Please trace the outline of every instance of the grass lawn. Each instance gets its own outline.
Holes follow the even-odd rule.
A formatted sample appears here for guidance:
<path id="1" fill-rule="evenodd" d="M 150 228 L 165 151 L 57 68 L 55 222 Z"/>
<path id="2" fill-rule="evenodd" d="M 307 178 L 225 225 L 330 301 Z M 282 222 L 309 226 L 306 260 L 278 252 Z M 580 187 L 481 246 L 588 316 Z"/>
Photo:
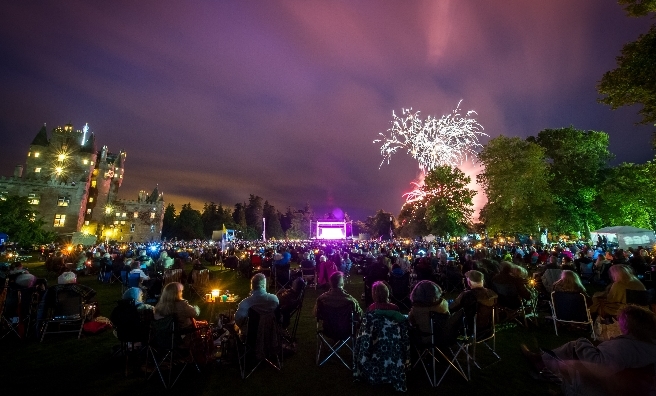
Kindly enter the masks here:
<path id="1" fill-rule="evenodd" d="M 119 344 L 110 330 L 97 335 L 84 336 L 78 341 L 73 334 L 49 335 L 42 344 L 34 340 L 21 341 L 10 335 L 0 341 L 1 355 L 0 371 L 7 389 L 14 389 L 29 394 L 58 391 L 71 395 L 93 395 L 162 394 L 163 388 L 157 377 L 147 381 L 137 364 L 127 378 L 123 373 L 123 357 L 112 358 L 112 348 Z M 215 363 L 205 366 L 200 374 L 188 368 L 180 380 L 169 393 L 189 395 L 293 395 L 331 396 L 352 394 L 363 395 L 397 394 L 390 385 L 376 386 L 353 381 L 351 374 L 336 360 L 318 368 L 315 363 L 316 337 L 316 323 L 311 311 L 319 292 L 308 288 L 297 334 L 299 339 L 296 354 L 286 359 L 281 373 L 269 367 L 258 369 L 247 381 L 240 378 L 237 364 Z M 524 359 L 519 351 L 519 343 L 526 343 L 534 348 L 540 346 L 552 348 L 588 333 L 569 333 L 562 329 L 560 338 L 556 336 L 551 322 L 541 321 L 538 328 L 505 327 L 497 333 L 497 351 L 503 360 L 483 370 L 478 370 L 472 364 L 472 380 L 468 383 L 454 371 L 449 372 L 438 389 L 431 388 L 420 366 L 408 373 L 408 394 L 429 393 L 495 395 L 547 395 L 555 386 L 531 379 Z M 87 284 L 98 292 L 96 299 L 100 304 L 100 314 L 108 318 L 121 292 L 121 286 L 101 284 L 95 277 L 88 276 L 78 278 L 79 283 Z M 221 289 L 226 289 L 243 297 L 248 294 L 249 285 L 246 279 L 238 277 L 236 272 L 220 270 L 211 266 L 212 283 Z M 361 276 L 353 275 L 346 288 L 355 298 L 361 295 L 363 286 Z M 26 267 L 39 278 L 45 276 L 43 263 L 27 263 Z M 192 303 L 199 303 L 203 316 L 209 316 L 210 306 L 188 296 Z M 482 346 L 478 351 L 483 360 L 488 356 Z M 51 277 L 48 284 L 53 284 L 57 281 Z"/>

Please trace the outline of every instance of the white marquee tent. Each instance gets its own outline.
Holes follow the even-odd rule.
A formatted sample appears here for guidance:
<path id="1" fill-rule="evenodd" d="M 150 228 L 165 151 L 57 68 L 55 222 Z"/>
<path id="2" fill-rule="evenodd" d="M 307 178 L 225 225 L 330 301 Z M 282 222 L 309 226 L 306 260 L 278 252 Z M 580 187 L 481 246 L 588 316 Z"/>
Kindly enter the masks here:
<path id="1" fill-rule="evenodd" d="M 656 243 L 656 238 L 653 230 L 644 229 L 628 226 L 615 226 L 611 227 L 607 227 L 591 232 L 592 241 L 596 241 L 598 236 L 606 236 L 609 243 L 618 243 L 619 248 L 626 249 L 630 247 L 636 248 L 639 246 L 650 247 Z"/>

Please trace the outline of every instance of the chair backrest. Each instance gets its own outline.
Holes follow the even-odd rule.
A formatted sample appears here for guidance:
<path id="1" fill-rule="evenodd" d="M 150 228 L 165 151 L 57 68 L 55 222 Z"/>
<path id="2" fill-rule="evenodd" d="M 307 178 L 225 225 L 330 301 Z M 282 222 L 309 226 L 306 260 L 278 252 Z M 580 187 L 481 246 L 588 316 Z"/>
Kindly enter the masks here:
<path id="1" fill-rule="evenodd" d="M 651 302 L 651 296 L 648 290 L 638 290 L 626 289 L 626 303 L 635 305 L 644 306 L 649 306 Z"/>
<path id="2" fill-rule="evenodd" d="M 73 290 L 69 289 L 61 289 L 57 291 L 53 311 L 53 317 L 56 319 L 80 319 L 83 314 L 83 306 L 82 308 L 83 301 L 81 295 Z"/>
<path id="3" fill-rule="evenodd" d="M 127 277 L 127 286 L 130 287 L 139 287 L 141 282 L 141 278 L 139 273 L 129 273 Z"/>
<path id="4" fill-rule="evenodd" d="M 591 263 L 581 263 L 580 268 L 581 274 L 585 276 L 593 275 L 594 273 L 594 263 L 590 262 Z"/>
<path id="5" fill-rule="evenodd" d="M 585 296 L 581 293 L 577 292 L 563 292 L 555 291 L 551 293 L 551 298 L 555 316 L 555 320 L 575 322 L 589 322 L 589 315 Z"/>
<path id="6" fill-rule="evenodd" d="M 501 284 L 495 282 L 494 287 L 499 297 L 498 298 L 499 305 L 505 307 L 515 309 L 521 307 L 521 299 L 518 293 L 516 286 L 512 284 Z"/>
<path id="7" fill-rule="evenodd" d="M 402 299 L 410 294 L 410 272 L 406 272 L 401 276 L 397 276 L 391 275 L 389 279 L 389 284 L 391 289 L 391 293 L 395 298 Z"/>
<path id="8" fill-rule="evenodd" d="M 494 334 L 495 330 L 495 317 L 494 319 L 495 311 L 495 306 L 493 305 L 491 306 L 479 303 L 477 303 L 476 310 L 475 320 L 476 330 L 476 336 L 478 339 L 486 337 Z"/>
<path id="9" fill-rule="evenodd" d="M 173 349 L 178 343 L 175 331 L 176 323 L 176 319 L 173 315 L 169 315 L 160 319 L 151 321 L 151 326 L 150 345 L 156 348 L 167 350 Z"/>
<path id="10" fill-rule="evenodd" d="M 117 305 L 112 312 L 110 318 L 112 324 L 116 331 L 117 337 L 120 341 L 131 342 L 144 341 L 147 334 L 144 330 L 146 327 L 142 320 L 142 316 L 137 307 L 134 299 L 117 300 Z"/>
<path id="11" fill-rule="evenodd" d="M 334 340 L 345 340 L 354 335 L 354 320 L 355 308 L 351 302 L 338 307 L 333 307 L 323 304 L 320 299 L 317 302 L 317 320 L 322 321 L 322 330 L 325 335 Z"/>
<path id="12" fill-rule="evenodd" d="M 461 309 L 451 315 L 432 311 L 430 312 L 431 324 L 431 334 L 432 344 L 438 348 L 449 347 L 457 343 L 458 337 L 465 334 L 465 320 L 464 310 Z"/>
<path id="13" fill-rule="evenodd" d="M 194 270 L 193 269 L 191 279 L 192 277 L 192 282 L 194 286 L 198 286 L 203 287 L 208 285 L 209 283 L 209 278 L 210 274 L 208 269 L 202 269 L 200 270 Z"/>

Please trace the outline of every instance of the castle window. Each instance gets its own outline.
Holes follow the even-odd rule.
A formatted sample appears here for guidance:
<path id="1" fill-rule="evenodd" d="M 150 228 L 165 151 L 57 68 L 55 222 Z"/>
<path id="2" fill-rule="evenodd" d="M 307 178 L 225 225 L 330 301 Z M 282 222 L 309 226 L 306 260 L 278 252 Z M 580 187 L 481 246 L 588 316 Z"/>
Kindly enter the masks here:
<path id="1" fill-rule="evenodd" d="M 84 221 L 84 225 L 87 226 L 89 225 L 89 221 L 87 220 L 88 221 Z"/>
<path id="2" fill-rule="evenodd" d="M 92 197 L 90 197 L 88 202 L 91 202 L 89 203 L 93 202 L 94 198 Z"/>
<path id="3" fill-rule="evenodd" d="M 154 233 L 155 229 L 155 227 L 156 226 L 152 225 L 150 227 L 150 232 L 153 233 Z"/>
<path id="4" fill-rule="evenodd" d="M 92 209 L 90 208 L 88 209 L 87 209 L 86 213 L 89 214 L 93 213 L 92 212 Z"/>
<path id="5" fill-rule="evenodd" d="M 94 162 L 92 160 L 91 165 L 94 165 Z"/>
<path id="6" fill-rule="evenodd" d="M 135 223 L 132 223 L 130 227 L 130 232 L 134 232 L 135 230 Z"/>
<path id="7" fill-rule="evenodd" d="M 153 219 L 155 218 L 155 213 L 153 212 L 150 213 L 150 218 Z"/>
<path id="8" fill-rule="evenodd" d="M 58 206 L 68 206 L 70 202 L 70 197 L 68 197 L 60 196 L 58 199 Z"/>
<path id="9" fill-rule="evenodd" d="M 126 211 L 125 213 L 124 211 L 122 214 L 122 217 L 126 217 L 127 215 Z"/>
<path id="10" fill-rule="evenodd" d="M 85 158 L 82 162 L 84 163 L 82 164 L 86 164 L 84 165 L 88 164 L 89 161 L 86 159 Z"/>
<path id="11" fill-rule="evenodd" d="M 133 215 L 134 218 L 138 218 L 138 212 L 135 211 Z"/>
<path id="12" fill-rule="evenodd" d="M 6 201 L 6 196 L 7 198 L 8 193 L 7 191 L 3 191 L 1 192 L 0 193 L 0 200 L 5 201 Z"/>
<path id="13" fill-rule="evenodd" d="M 28 193 L 28 200 L 30 204 L 34 205 L 38 205 L 40 202 L 40 197 L 38 196 L 34 193 L 30 193 L 29 195 Z"/>
<path id="14" fill-rule="evenodd" d="M 35 158 L 37 158 L 41 155 L 40 154 L 39 152 L 35 152 L 34 155 Z"/>
<path id="15" fill-rule="evenodd" d="M 40 173 L 41 171 L 41 167 L 36 167 L 35 169 L 35 173 Z"/>
<path id="16" fill-rule="evenodd" d="M 55 217 L 53 226 L 56 227 L 63 227 L 65 223 L 66 214 L 56 214 Z"/>
<path id="17" fill-rule="evenodd" d="M 118 219 L 117 221 L 116 219 L 114 222 L 115 225 L 118 225 L 119 223 Z"/>
<path id="18" fill-rule="evenodd" d="M 121 225 L 125 225 L 127 223 L 125 221 L 121 221 L 120 223 Z"/>
<path id="19" fill-rule="evenodd" d="M 91 187 L 94 188 L 96 187 L 96 182 L 97 184 L 96 180 L 92 180 L 94 181 L 91 181 Z"/>

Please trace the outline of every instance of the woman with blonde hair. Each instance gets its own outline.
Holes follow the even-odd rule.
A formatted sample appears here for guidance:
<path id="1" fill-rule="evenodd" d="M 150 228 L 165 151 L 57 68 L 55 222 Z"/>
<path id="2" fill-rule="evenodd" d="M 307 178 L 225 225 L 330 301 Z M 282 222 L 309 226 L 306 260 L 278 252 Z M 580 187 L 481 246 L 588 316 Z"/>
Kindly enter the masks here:
<path id="1" fill-rule="evenodd" d="M 200 315 L 200 310 L 198 306 L 192 306 L 183 298 L 182 293 L 184 288 L 182 284 L 177 282 L 173 282 L 166 285 L 163 290 L 159 300 L 154 309 L 154 318 L 157 320 L 172 315 L 176 318 L 178 329 L 193 328 L 195 320 Z"/>
<path id="2" fill-rule="evenodd" d="M 560 279 L 554 283 L 553 288 L 554 291 L 563 292 L 577 292 L 582 293 L 587 296 L 587 291 L 583 284 L 582 284 L 578 274 L 570 270 L 563 270 L 561 273 Z"/>
<path id="3" fill-rule="evenodd" d="M 632 270 L 628 265 L 620 264 L 610 266 L 609 273 L 613 282 L 605 291 L 596 293 L 593 297 L 593 303 L 590 309 L 591 313 L 595 312 L 603 316 L 617 316 L 618 312 L 626 305 L 626 290 L 646 290 L 641 281 L 634 275 Z"/>

